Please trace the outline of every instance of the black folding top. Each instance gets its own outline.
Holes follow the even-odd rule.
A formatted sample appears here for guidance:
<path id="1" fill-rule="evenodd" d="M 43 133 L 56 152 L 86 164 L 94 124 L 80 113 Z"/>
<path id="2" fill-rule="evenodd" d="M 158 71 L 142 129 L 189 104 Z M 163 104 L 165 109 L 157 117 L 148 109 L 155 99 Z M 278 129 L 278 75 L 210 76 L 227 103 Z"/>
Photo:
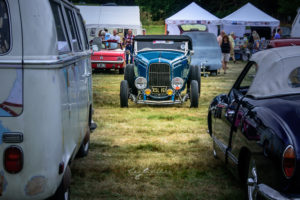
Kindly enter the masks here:
<path id="1" fill-rule="evenodd" d="M 178 42 L 186 41 L 189 42 L 189 49 L 192 49 L 192 40 L 189 36 L 185 35 L 138 35 L 134 37 L 135 42 L 136 41 L 149 41 L 160 40 L 164 40 Z"/>

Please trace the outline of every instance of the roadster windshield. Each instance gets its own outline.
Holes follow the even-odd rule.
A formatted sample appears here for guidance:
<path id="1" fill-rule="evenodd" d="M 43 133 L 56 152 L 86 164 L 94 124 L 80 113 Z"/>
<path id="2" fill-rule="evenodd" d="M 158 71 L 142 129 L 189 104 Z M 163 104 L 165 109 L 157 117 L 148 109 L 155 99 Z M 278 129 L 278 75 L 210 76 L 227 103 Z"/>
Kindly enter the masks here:
<path id="1" fill-rule="evenodd" d="M 187 42 L 183 41 L 177 42 L 179 41 L 165 40 L 155 40 L 151 41 L 136 41 L 137 49 L 137 51 L 151 50 L 154 49 L 161 49 L 176 50 L 185 51 L 186 48 L 188 44 Z"/>

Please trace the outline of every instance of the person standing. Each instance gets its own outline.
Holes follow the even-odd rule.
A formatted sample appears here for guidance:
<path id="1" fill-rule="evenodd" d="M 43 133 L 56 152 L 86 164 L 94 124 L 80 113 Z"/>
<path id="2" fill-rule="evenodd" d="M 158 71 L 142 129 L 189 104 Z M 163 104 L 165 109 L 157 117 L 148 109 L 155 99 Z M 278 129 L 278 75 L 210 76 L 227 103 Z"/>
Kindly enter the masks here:
<path id="1" fill-rule="evenodd" d="M 280 28 L 278 28 L 276 33 L 274 37 L 274 39 L 280 39 L 281 37 L 282 32 Z"/>
<path id="2" fill-rule="evenodd" d="M 120 38 L 117 34 L 117 30 L 114 29 L 113 31 L 113 35 L 111 35 L 109 40 L 116 40 L 119 44 L 120 42 Z"/>
<path id="3" fill-rule="evenodd" d="M 111 35 L 108 31 L 108 29 L 104 28 L 105 34 L 105 41 L 109 40 L 111 36 Z"/>
<path id="4" fill-rule="evenodd" d="M 230 52 L 230 56 L 232 59 L 234 63 L 236 63 L 234 50 L 235 44 L 235 37 L 234 32 L 231 32 L 228 38 L 229 38 L 229 40 L 231 47 Z"/>
<path id="5" fill-rule="evenodd" d="M 98 37 L 93 38 L 92 42 L 92 46 L 95 45 L 97 46 L 99 52 L 101 50 L 102 46 L 102 42 L 104 38 L 105 32 L 101 30 L 98 32 Z"/>
<path id="6" fill-rule="evenodd" d="M 224 71 L 224 74 L 226 74 L 226 70 L 228 69 L 227 64 L 229 60 L 230 56 L 231 45 L 229 41 L 229 39 L 227 35 L 224 35 L 222 38 L 221 46 L 222 56 L 222 67 Z"/>
<path id="7" fill-rule="evenodd" d="M 133 61 L 133 44 L 134 34 L 133 36 L 132 31 L 133 30 L 129 29 L 127 34 L 124 38 L 124 42 L 126 54 L 126 64 L 128 64 L 129 60 L 129 54 L 130 56 L 130 62 L 132 65 Z"/>
<path id="8" fill-rule="evenodd" d="M 220 34 L 217 38 L 217 40 L 220 46 L 221 46 L 222 42 L 222 39 L 225 34 L 224 30 L 223 29 L 220 33 Z"/>

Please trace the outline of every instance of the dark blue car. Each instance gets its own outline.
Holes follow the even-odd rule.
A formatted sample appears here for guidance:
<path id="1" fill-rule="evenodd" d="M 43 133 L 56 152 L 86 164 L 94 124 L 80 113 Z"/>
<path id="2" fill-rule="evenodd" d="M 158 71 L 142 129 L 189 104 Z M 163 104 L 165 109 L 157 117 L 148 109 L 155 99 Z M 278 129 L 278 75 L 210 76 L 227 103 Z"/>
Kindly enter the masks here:
<path id="1" fill-rule="evenodd" d="M 209 133 L 213 140 L 213 150 L 214 156 L 221 159 L 237 173 L 244 184 L 247 193 L 248 199 L 292 199 L 300 198 L 300 47 L 283 47 L 259 52 L 253 55 L 250 62 L 246 66 L 238 78 L 228 94 L 222 94 L 214 98 L 209 108 L 208 117 L 208 125 Z"/>
<path id="2" fill-rule="evenodd" d="M 139 104 L 152 104 L 161 105 L 182 104 L 188 99 L 190 99 L 190 107 L 198 107 L 198 102 L 200 91 L 200 67 L 190 65 L 192 52 L 192 43 L 190 37 L 185 36 L 148 35 L 150 36 L 136 36 L 134 40 L 134 64 L 130 64 L 125 67 L 124 79 L 121 83 L 120 88 L 120 101 L 121 107 L 128 107 L 128 98 Z M 183 95 L 182 92 L 186 89 L 187 93 Z"/>

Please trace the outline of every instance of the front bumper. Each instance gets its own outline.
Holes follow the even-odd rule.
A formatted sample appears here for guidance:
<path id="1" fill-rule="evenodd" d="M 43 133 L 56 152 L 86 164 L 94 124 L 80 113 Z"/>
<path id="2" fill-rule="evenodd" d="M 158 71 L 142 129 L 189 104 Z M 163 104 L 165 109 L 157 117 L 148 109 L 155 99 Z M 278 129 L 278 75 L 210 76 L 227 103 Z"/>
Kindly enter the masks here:
<path id="1" fill-rule="evenodd" d="M 184 101 L 177 100 L 173 100 L 175 101 L 171 100 L 160 101 L 152 100 L 139 100 L 135 103 L 140 104 L 155 105 L 167 105 L 182 104 L 183 102 Z"/>
<path id="2" fill-rule="evenodd" d="M 136 103 L 138 104 L 155 105 L 168 105 L 183 104 L 189 97 L 189 95 L 187 94 L 184 96 L 183 97 L 179 95 L 179 98 L 177 99 L 172 98 L 171 100 L 150 100 L 145 98 L 145 95 L 140 95 L 136 96 L 132 94 L 130 94 L 130 99 Z M 141 97 L 144 96 L 144 98 Z"/>
<path id="3" fill-rule="evenodd" d="M 257 187 L 257 190 L 260 195 L 265 199 L 270 200 L 300 200 L 300 195 L 286 195 L 279 192 L 272 188 L 267 185 L 263 184 L 259 184 Z"/>

